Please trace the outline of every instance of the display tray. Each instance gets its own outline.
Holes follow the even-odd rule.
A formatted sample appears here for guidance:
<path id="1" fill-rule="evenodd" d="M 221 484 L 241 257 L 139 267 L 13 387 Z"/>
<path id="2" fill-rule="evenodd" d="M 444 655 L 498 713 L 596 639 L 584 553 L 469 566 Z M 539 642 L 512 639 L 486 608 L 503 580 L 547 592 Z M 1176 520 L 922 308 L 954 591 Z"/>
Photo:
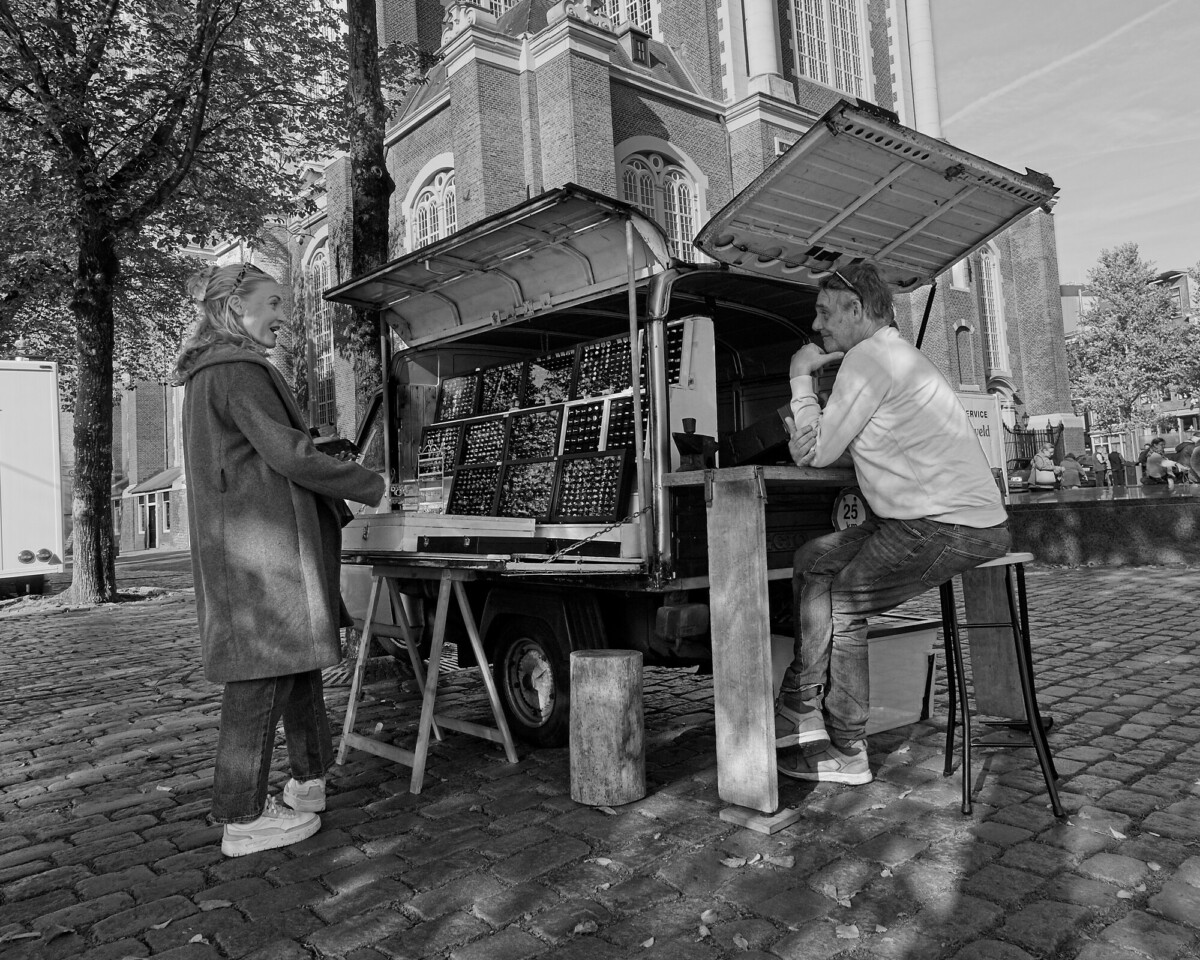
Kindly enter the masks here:
<path id="1" fill-rule="evenodd" d="M 625 508 L 631 480 L 632 455 L 628 447 L 615 450 L 562 455 L 559 464 L 552 518 L 556 522 L 596 522 L 611 523 L 620 519 Z"/>
<path id="2" fill-rule="evenodd" d="M 507 462 L 502 466 L 496 512 L 500 517 L 530 517 L 543 520 L 549 519 L 552 505 L 557 467 L 557 461 L 552 458 L 545 459 Z"/>
<path id="3" fill-rule="evenodd" d="M 474 372 L 465 375 L 443 379 L 439 392 L 436 416 L 437 421 L 454 420 L 472 416 L 478 411 L 480 374 Z"/>
<path id="4" fill-rule="evenodd" d="M 446 511 L 447 515 L 492 516 L 496 511 L 496 501 L 499 488 L 500 467 L 498 463 L 460 466 L 453 475 Z"/>

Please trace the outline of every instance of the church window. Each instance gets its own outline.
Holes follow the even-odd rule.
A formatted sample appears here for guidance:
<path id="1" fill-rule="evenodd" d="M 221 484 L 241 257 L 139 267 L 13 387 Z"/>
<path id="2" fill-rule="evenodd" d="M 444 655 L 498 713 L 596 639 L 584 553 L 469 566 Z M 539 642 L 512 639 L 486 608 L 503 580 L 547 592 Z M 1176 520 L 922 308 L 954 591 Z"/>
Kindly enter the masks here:
<path id="1" fill-rule="evenodd" d="M 1004 315 L 1000 271 L 997 257 L 991 249 L 985 247 L 980 256 L 980 299 L 984 336 L 985 358 L 988 373 L 1010 371 L 1010 365 Z"/>
<path id="2" fill-rule="evenodd" d="M 411 249 L 417 249 L 448 235 L 457 229 L 456 191 L 453 170 L 443 170 L 433 176 L 419 192 L 413 202 L 410 218 Z"/>
<path id="3" fill-rule="evenodd" d="M 326 288 L 330 288 L 332 278 L 327 247 L 320 247 L 312 257 L 305 273 L 307 296 L 306 313 L 307 331 L 313 347 L 310 387 L 315 404 L 316 420 L 313 426 L 332 424 L 336 423 L 336 402 L 334 377 L 333 306 L 321 296 Z"/>
<path id="4" fill-rule="evenodd" d="M 676 258 L 687 261 L 695 261 L 695 250 L 692 244 L 698 215 L 698 193 L 694 179 L 682 167 L 663 155 L 648 152 L 630 155 L 621 165 L 621 178 L 623 199 L 659 223 L 668 235 L 670 254 Z"/>
<path id="5" fill-rule="evenodd" d="M 794 0 L 794 22 L 798 72 L 811 79 L 855 96 L 867 96 L 864 78 L 859 0 Z"/>
<path id="6" fill-rule="evenodd" d="M 652 25 L 651 0 L 603 0 L 603 10 L 605 14 L 615 25 L 626 22 L 630 22 L 647 34 L 653 34 Z"/>

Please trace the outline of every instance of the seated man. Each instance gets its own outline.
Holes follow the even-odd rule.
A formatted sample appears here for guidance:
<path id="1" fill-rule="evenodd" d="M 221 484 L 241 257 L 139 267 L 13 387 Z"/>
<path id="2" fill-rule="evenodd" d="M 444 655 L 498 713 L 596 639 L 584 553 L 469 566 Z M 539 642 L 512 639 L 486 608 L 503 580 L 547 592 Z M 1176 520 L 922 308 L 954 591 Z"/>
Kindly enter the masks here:
<path id="1" fill-rule="evenodd" d="M 1173 485 L 1178 471 L 1178 465 L 1173 461 L 1165 457 L 1165 440 L 1160 437 L 1153 437 L 1150 443 L 1142 483 L 1149 485 L 1164 484 Z"/>
<path id="2" fill-rule="evenodd" d="M 892 293 L 872 264 L 862 264 L 832 275 L 821 284 L 813 329 L 823 342 L 806 344 L 793 356 L 790 367 L 793 419 L 789 449 L 797 465 L 828 466 L 849 451 L 862 492 L 875 515 L 867 523 L 809 541 L 797 551 L 794 563 L 796 652 L 783 680 L 775 717 L 777 745 L 827 744 L 819 753 L 780 758 L 780 772 L 801 779 L 857 784 L 871 782 L 865 739 L 869 705 L 867 616 L 884 612 L 976 565 L 1004 554 L 1010 543 L 1006 511 L 985 455 L 958 399 L 940 372 L 893 327 Z M 812 374 L 838 358 L 844 358 L 827 404 L 822 412 L 815 397 Z"/>

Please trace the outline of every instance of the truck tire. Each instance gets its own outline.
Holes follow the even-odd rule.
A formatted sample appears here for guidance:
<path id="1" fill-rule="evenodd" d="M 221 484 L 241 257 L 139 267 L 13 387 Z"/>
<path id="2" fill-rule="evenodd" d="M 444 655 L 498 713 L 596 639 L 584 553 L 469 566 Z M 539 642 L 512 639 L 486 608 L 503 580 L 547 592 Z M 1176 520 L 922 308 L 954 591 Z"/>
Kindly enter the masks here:
<path id="1" fill-rule="evenodd" d="M 569 733 L 569 643 L 554 633 L 544 621 L 527 617 L 506 617 L 497 632 L 493 658 L 493 675 L 512 735 L 536 745 L 554 747 L 567 745 Z"/>

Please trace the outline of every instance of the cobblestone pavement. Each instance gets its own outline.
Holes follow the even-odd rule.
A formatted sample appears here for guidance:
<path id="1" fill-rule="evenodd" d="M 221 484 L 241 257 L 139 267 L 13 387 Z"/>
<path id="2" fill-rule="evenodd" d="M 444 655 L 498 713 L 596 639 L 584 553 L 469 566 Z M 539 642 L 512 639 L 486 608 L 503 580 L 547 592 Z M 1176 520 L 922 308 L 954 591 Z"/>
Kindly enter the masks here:
<path id="1" fill-rule="evenodd" d="M 932 720 L 871 738 L 875 783 L 861 787 L 781 783 L 783 803 L 804 809 L 802 820 L 770 838 L 719 820 L 710 679 L 656 668 L 646 674 L 648 797 L 615 810 L 586 808 L 571 802 L 567 751 L 523 749 L 515 766 L 492 744 L 453 733 L 433 748 L 425 792 L 408 794 L 407 769 L 359 751 L 333 773 L 322 831 L 300 845 L 235 859 L 220 856 L 219 828 L 206 824 L 219 689 L 202 679 L 191 592 L 90 610 L 0 615 L 0 957 L 29 958 L 214 957 L 503 960 L 526 958 L 952 958 L 974 960 L 1172 958 L 1200 956 L 1200 633 L 1195 616 L 1195 570 L 1163 569 L 1030 569 L 1028 579 L 1043 709 L 1057 719 L 1051 737 L 1070 820 L 1053 819 L 1032 751 L 977 751 L 974 815 L 959 813 L 957 776 L 943 779 L 944 694 Z M 369 686 L 362 722 L 410 743 L 417 710 L 413 694 L 385 675 Z M 477 671 L 450 675 L 446 711 L 473 719 L 487 714 Z M 187 588 L 187 578 L 143 562 L 124 574 L 124 583 Z M 348 690 L 336 685 L 327 694 L 338 725 Z M 272 784 L 286 778 L 280 749 Z M 932 596 L 912 608 L 932 613 Z"/>

